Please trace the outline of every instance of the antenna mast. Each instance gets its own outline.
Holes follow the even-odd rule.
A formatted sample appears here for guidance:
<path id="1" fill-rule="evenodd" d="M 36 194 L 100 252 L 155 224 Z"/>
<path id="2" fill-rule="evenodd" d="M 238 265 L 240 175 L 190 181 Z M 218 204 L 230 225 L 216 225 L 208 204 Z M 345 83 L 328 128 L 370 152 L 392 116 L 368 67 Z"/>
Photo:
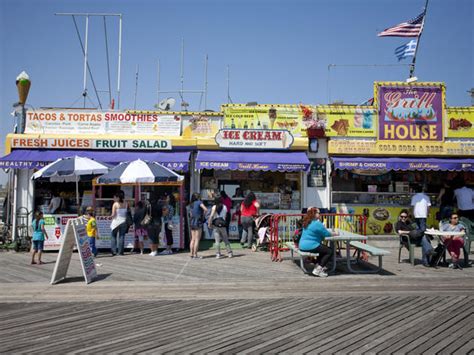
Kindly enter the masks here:
<path id="1" fill-rule="evenodd" d="M 205 102 L 205 110 L 207 107 L 207 89 L 208 83 L 207 79 L 208 67 L 208 57 L 206 54 L 205 65 L 205 71 L 204 90 L 185 90 L 184 85 L 184 38 L 182 38 L 181 54 L 180 67 L 180 88 L 177 90 L 161 90 L 160 83 L 160 61 L 158 58 L 157 73 L 158 88 L 157 93 L 158 103 L 159 103 L 161 94 L 178 94 L 181 99 L 181 106 L 184 111 L 187 111 L 187 108 L 190 104 L 184 100 L 184 94 L 201 94 L 201 100 L 204 94 Z M 158 107 L 157 103 L 154 107 Z"/>
<path id="2" fill-rule="evenodd" d="M 120 104 L 120 92 L 121 70 L 122 44 L 122 14 L 116 13 L 55 13 L 55 16 L 71 16 L 76 26 L 84 57 L 83 91 L 82 95 L 84 98 L 84 108 L 87 96 L 87 70 L 91 77 L 91 81 L 97 96 L 100 108 L 102 108 L 98 94 L 99 90 L 95 89 L 95 85 L 89 64 L 89 50 L 88 46 L 89 28 L 89 18 L 97 16 L 104 18 L 104 26 L 106 17 L 117 17 L 119 18 L 118 61 L 117 90 L 117 107 L 119 110 Z M 78 31 L 75 19 L 76 16 L 86 17 L 85 30 L 85 42 L 83 47 L 82 41 Z M 109 98 L 111 95 L 109 86 L 109 91 L 99 91 L 101 92 L 109 92 Z"/>

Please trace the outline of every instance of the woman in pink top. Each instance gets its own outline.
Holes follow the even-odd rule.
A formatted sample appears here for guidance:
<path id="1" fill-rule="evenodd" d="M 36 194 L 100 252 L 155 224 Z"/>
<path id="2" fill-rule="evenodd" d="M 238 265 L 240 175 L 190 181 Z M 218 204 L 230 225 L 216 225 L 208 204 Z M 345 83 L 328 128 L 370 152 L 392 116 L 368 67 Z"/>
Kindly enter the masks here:
<path id="1" fill-rule="evenodd" d="M 242 203 L 240 208 L 241 210 L 241 222 L 243 230 L 241 241 L 242 248 L 244 245 L 247 240 L 247 247 L 251 248 L 253 240 L 253 229 L 254 219 L 259 213 L 260 205 L 255 196 L 254 192 L 249 192 Z"/>

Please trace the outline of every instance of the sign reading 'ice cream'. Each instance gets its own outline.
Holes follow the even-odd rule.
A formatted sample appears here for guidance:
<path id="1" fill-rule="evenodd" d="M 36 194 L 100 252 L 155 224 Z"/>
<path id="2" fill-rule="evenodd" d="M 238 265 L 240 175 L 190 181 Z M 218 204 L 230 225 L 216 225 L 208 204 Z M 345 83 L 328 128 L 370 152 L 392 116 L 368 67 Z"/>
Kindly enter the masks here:
<path id="1" fill-rule="evenodd" d="M 222 129 L 215 135 L 215 140 L 219 147 L 224 148 L 247 149 L 289 149 L 294 141 L 293 135 L 287 130 L 269 130 L 247 129 Z"/>

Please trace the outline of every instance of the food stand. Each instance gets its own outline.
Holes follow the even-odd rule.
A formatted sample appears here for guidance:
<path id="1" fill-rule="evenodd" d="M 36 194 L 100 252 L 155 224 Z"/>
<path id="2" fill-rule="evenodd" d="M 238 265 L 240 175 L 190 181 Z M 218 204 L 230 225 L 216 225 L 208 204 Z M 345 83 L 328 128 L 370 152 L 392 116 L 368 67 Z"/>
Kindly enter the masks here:
<path id="1" fill-rule="evenodd" d="M 152 199 L 157 202 L 166 194 L 173 194 L 176 202 L 174 209 L 173 223 L 174 227 L 172 231 L 173 239 L 173 248 L 184 248 L 184 213 L 185 209 L 183 195 L 184 197 L 184 178 L 159 164 L 151 162 L 144 162 L 139 160 L 128 163 L 123 163 L 113 169 L 107 174 L 94 180 L 93 183 L 93 194 L 94 198 L 93 205 L 96 212 L 96 219 L 98 227 L 99 240 L 95 243 L 98 248 L 110 248 L 111 229 L 110 229 L 113 200 L 114 194 L 121 191 L 124 193 L 124 200 L 130 208 L 133 216 L 135 204 L 139 201 L 150 201 L 152 195 L 156 198 Z M 135 164 L 132 169 L 134 176 L 128 176 L 127 181 L 136 181 L 131 183 L 127 182 L 120 182 L 120 175 L 116 179 L 115 171 L 122 171 L 123 166 Z M 137 162 L 144 167 L 157 166 L 161 168 L 160 174 L 167 174 L 145 177 L 137 167 Z M 135 244 L 135 239 L 134 226 L 131 226 L 125 237 L 125 248 L 134 248 Z M 159 236 L 164 237 L 164 232 L 162 229 Z M 145 247 L 148 247 L 147 243 L 145 242 Z"/>
<path id="2" fill-rule="evenodd" d="M 331 204 L 338 212 L 362 214 L 368 217 L 367 234 L 394 234 L 393 227 L 397 221 L 401 209 L 411 209 L 411 197 L 422 188 L 429 197 L 432 205 L 427 222 L 428 226 L 437 226 L 436 214 L 438 211 L 437 198 L 445 180 L 451 183 L 453 189 L 459 180 L 465 185 L 474 182 L 474 149 L 473 138 L 474 108 L 450 108 L 445 105 L 445 86 L 441 83 L 431 83 L 375 82 L 374 87 L 374 106 L 356 106 L 352 105 L 318 106 L 318 110 L 325 115 L 328 121 L 326 136 L 330 137 L 328 151 L 333 167 L 331 174 Z"/>

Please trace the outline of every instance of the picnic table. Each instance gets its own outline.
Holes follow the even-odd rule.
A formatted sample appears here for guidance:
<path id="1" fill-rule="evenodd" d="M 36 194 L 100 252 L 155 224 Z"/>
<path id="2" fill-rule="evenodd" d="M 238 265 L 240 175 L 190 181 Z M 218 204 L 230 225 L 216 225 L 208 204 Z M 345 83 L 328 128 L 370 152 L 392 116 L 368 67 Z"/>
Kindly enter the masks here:
<path id="1" fill-rule="evenodd" d="M 382 256 L 390 254 L 390 252 L 376 247 L 374 247 L 362 242 L 367 240 L 367 237 L 365 236 L 347 231 L 336 229 L 339 234 L 338 236 L 333 236 L 325 238 L 326 240 L 330 241 L 333 251 L 332 266 L 331 273 L 335 273 L 337 262 L 346 261 L 347 270 L 352 273 L 374 273 L 379 272 L 382 268 Z M 362 251 L 367 252 L 371 255 L 379 257 L 379 265 L 377 269 L 373 270 L 354 270 L 351 265 L 353 261 L 360 261 L 360 254 Z M 346 256 L 344 257 L 338 255 L 336 244 L 338 242 L 343 242 L 346 246 Z M 351 247 L 357 250 L 358 257 L 354 259 L 351 255 Z"/>

